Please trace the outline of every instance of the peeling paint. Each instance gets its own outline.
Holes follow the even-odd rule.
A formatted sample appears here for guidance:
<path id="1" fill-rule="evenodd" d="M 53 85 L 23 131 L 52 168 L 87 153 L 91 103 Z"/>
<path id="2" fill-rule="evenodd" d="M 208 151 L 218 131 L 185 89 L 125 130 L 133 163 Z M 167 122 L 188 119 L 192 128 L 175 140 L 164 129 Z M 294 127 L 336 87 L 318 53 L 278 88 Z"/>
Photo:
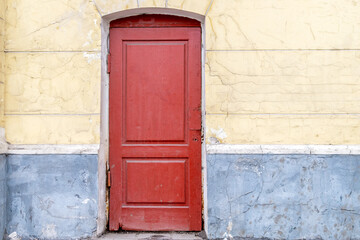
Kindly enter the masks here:
<path id="1" fill-rule="evenodd" d="M 91 201 L 95 203 L 96 203 L 96 200 L 95 199 L 91 199 L 87 198 L 88 199 L 84 199 L 81 203 L 83 204 L 87 204 Z"/>
<path id="2" fill-rule="evenodd" d="M 56 225 L 54 224 L 48 224 L 43 228 L 42 229 L 42 236 L 48 239 L 52 239 L 57 238 Z"/>
<path id="3" fill-rule="evenodd" d="M 8 237 L 10 240 L 21 240 L 21 239 L 17 234 L 16 232 L 13 232 L 9 234 Z"/>
<path id="4" fill-rule="evenodd" d="M 87 35 L 87 41 L 82 45 L 83 47 L 88 46 L 93 43 L 92 34 L 95 32 L 92 30 L 90 30 Z"/>
<path id="5" fill-rule="evenodd" d="M 101 54 L 99 53 L 92 53 L 84 52 L 83 55 L 84 58 L 86 58 L 88 63 L 90 63 L 95 60 L 97 60 L 101 58 Z"/>
<path id="6" fill-rule="evenodd" d="M 264 166 L 258 161 L 249 161 L 248 159 L 240 157 L 234 164 L 235 169 L 239 170 L 240 171 L 250 171 L 254 172 L 259 176 L 261 175 L 263 170 L 264 170 Z"/>
<path id="7" fill-rule="evenodd" d="M 210 132 L 210 133 L 206 135 L 208 135 L 208 139 L 210 143 L 215 144 L 219 143 L 226 139 L 227 137 L 227 135 L 223 128 L 213 129 L 215 128 L 209 128 Z"/>
<path id="8" fill-rule="evenodd" d="M 231 240 L 233 239 L 233 235 L 232 237 L 231 232 L 233 224 L 231 220 L 231 218 L 228 223 L 227 229 L 225 230 L 228 230 L 224 233 L 223 238 L 225 240 L 229 240 L 227 239 Z"/>

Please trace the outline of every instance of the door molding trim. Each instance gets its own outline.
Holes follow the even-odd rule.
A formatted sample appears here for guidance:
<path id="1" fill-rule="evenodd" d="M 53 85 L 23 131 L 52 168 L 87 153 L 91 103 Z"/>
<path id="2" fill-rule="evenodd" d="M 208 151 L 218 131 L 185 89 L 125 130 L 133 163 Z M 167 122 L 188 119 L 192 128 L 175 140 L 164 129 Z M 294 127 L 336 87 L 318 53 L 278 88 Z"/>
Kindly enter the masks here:
<path id="1" fill-rule="evenodd" d="M 98 158 L 98 207 L 97 230 L 97 236 L 101 235 L 107 230 L 108 214 L 108 196 L 106 183 L 109 155 L 109 76 L 107 72 L 107 55 L 109 51 L 109 34 L 110 22 L 117 19 L 144 14 L 160 14 L 177 16 L 190 18 L 199 21 L 201 24 L 201 41 L 202 45 L 201 50 L 201 80 L 202 88 L 201 92 L 202 124 L 202 132 L 205 136 L 205 51 L 205 16 L 196 13 L 180 10 L 168 8 L 138 8 L 115 12 L 102 16 L 101 27 L 101 107 L 100 116 L 101 120 L 100 127 L 100 144 Z M 201 148 L 202 150 L 202 184 L 204 209 L 202 214 L 204 223 L 204 229 L 207 233 L 208 226 L 207 221 L 208 217 L 207 208 L 207 194 L 206 149 L 204 141 Z"/>

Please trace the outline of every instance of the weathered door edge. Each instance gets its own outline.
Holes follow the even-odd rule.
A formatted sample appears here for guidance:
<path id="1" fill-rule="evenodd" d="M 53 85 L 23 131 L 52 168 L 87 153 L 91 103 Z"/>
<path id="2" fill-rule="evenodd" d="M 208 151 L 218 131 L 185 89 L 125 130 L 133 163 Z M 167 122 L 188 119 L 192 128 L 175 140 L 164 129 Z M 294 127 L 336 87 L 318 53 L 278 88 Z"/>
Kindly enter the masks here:
<path id="1" fill-rule="evenodd" d="M 97 235 L 101 235 L 107 230 L 108 214 L 108 190 L 106 186 L 107 170 L 109 151 L 109 76 L 107 72 L 107 55 L 109 51 L 108 42 L 109 44 L 109 23 L 113 20 L 121 18 L 143 14 L 162 14 L 178 16 L 191 18 L 197 20 L 201 23 L 202 38 L 201 57 L 201 67 L 202 75 L 201 80 L 202 88 L 201 92 L 202 118 L 202 129 L 203 139 L 205 139 L 205 67 L 205 16 L 190 12 L 167 8 L 138 8 L 136 9 L 126 10 L 112 13 L 102 16 L 101 29 L 101 107 L 100 116 L 101 120 L 100 127 L 100 144 L 98 160 L 98 207 L 97 230 Z M 207 205 L 206 152 L 205 142 L 202 142 L 202 188 L 203 210 L 202 214 L 204 223 L 204 229 L 207 233 L 208 228 L 207 223 L 208 216 L 207 209 Z"/>

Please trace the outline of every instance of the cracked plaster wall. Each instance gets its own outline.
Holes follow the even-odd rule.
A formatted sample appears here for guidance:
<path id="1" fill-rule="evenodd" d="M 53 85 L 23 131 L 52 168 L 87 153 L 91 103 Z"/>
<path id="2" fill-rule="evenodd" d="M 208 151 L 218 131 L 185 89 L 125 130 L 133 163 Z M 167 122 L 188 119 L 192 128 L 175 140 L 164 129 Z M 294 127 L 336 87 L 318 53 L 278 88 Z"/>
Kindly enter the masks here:
<path id="1" fill-rule="evenodd" d="M 360 239 L 360 156 L 356 155 L 221 155 L 211 154 L 207 156 L 208 176 L 208 200 L 209 230 L 208 235 L 210 239 L 240 237 L 279 239 Z"/>
<path id="2" fill-rule="evenodd" d="M 75 239 L 89 237 L 96 233 L 97 205 L 98 188 L 97 179 L 97 155 L 9 155 L 7 159 L 7 180 L 8 190 L 7 213 L 7 225 L 6 230 L 9 235 L 14 232 L 23 239 Z"/>
<path id="3" fill-rule="evenodd" d="M 360 1 L 285 1 L 238 1 L 234 0 L 224 1 L 214 0 L 206 18 L 206 118 L 208 143 L 253 144 L 359 144 L 360 125 L 358 100 L 360 87 L 358 79 L 360 54 L 359 49 L 360 16 L 356 13 L 360 10 Z M 224 137 L 218 136 L 218 132 L 222 133 Z"/>
<path id="4" fill-rule="evenodd" d="M 67 1 L 45 1 L 37 0 L 33 1 L 15 0 L 6 2 L 6 37 L 5 46 L 7 67 L 6 72 L 7 83 L 5 92 L 6 100 L 5 108 L 7 141 L 13 144 L 89 144 L 100 143 L 100 89 L 101 75 L 100 62 L 101 32 L 100 28 L 101 18 L 92 1 L 81 0 Z"/>
<path id="5" fill-rule="evenodd" d="M 261 0 L 257 1 L 217 0 L 78 0 L 70 1 L 14 0 L 5 2 L 5 9 L 1 6 L 0 27 L 1 31 L 6 18 L 5 58 L 6 62 L 5 116 L 7 140 L 12 143 L 23 144 L 84 144 L 99 143 L 100 99 L 100 80 L 101 17 L 114 12 L 142 7 L 166 7 L 199 13 L 206 16 L 205 28 L 206 36 L 205 88 L 207 129 L 208 143 L 253 144 L 359 144 L 360 123 L 358 99 L 360 90 L 359 80 L 360 16 L 360 4 L 357 0 L 281 1 Z M 226 137 L 217 136 L 217 132 L 225 133 Z M 0 48 L 0 58 L 4 56 Z"/>

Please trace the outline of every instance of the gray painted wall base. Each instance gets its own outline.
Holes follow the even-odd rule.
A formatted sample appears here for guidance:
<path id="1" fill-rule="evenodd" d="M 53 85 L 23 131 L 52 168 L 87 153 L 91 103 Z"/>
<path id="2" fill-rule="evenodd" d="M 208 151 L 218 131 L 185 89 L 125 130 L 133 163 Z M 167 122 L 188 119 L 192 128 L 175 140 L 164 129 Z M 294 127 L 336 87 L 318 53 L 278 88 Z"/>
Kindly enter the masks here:
<path id="1" fill-rule="evenodd" d="M 213 239 L 219 238 L 236 239 L 248 238 L 253 239 L 360 239 L 360 155 L 253 155 L 207 154 L 208 188 L 208 238 Z M 9 155 L 5 165 L 5 158 L 0 156 L 0 240 L 4 230 L 6 216 L 7 220 L 6 230 L 8 234 L 15 233 L 23 239 L 72 239 L 92 236 L 96 232 L 97 204 L 97 155 Z M 7 175 L 7 188 L 5 177 Z"/>
<path id="2" fill-rule="evenodd" d="M 350 155 L 228 155 L 208 154 L 207 158 L 208 184 L 208 204 L 209 226 L 208 237 L 212 239 L 233 237 L 239 239 L 243 237 L 255 238 L 288 239 L 360 239 L 360 156 Z"/>
<path id="3" fill-rule="evenodd" d="M 23 239 L 35 238 L 46 239 L 71 239 L 92 236 L 96 231 L 97 205 L 97 155 L 9 155 L 7 158 L 7 182 L 8 188 L 7 215 L 8 221 L 6 230 L 8 234 L 15 233 Z"/>
<path id="4" fill-rule="evenodd" d="M 7 196 L 6 177 L 6 160 L 5 155 L 0 155 L 0 239 L 3 239 L 4 234 L 6 225 L 6 208 Z"/>

